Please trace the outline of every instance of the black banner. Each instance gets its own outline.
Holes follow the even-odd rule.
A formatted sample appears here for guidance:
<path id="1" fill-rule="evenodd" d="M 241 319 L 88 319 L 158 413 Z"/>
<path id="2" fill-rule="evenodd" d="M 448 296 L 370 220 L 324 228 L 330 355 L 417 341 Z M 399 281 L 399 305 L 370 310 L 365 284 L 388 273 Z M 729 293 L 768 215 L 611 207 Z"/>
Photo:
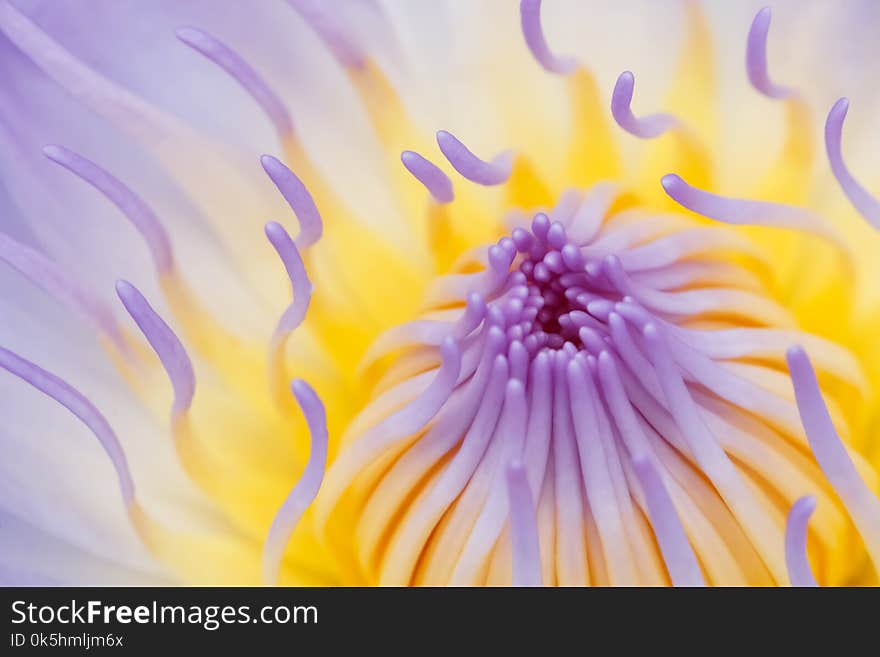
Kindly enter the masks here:
<path id="1" fill-rule="evenodd" d="M 1 590 L 5 633 L 0 642 L 0 654 L 11 655 L 38 649 L 78 653 L 95 651 L 196 650 L 248 651 L 240 654 L 259 654 L 264 649 L 319 650 L 333 655 L 354 649 L 372 653 L 395 646 L 415 655 L 442 647 L 469 655 L 475 642 L 522 647 L 524 640 L 552 641 L 554 645 L 582 645 L 584 654 L 626 654 L 635 643 L 661 650 L 698 647 L 700 638 L 709 636 L 729 649 L 730 642 L 794 640 L 831 627 L 843 642 L 853 638 L 852 630 L 873 628 L 878 620 L 876 590 L 830 590 L 498 589 L 226 588 L 10 588 Z M 552 654 L 570 652 L 553 649 Z"/>

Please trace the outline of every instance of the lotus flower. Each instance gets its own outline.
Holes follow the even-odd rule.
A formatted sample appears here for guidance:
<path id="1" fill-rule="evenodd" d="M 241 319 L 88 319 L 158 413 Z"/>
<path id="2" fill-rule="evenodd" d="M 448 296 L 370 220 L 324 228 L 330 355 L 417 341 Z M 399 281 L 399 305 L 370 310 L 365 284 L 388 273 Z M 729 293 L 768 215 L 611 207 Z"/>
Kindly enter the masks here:
<path id="1" fill-rule="evenodd" d="M 873 3 L 779 2 L 771 33 L 771 10 L 744 3 L 505 2 L 156 2 L 0 1 L 2 184 L 2 327 L 3 442 L 0 580 L 12 584 L 573 585 L 830 585 L 875 583 L 880 554 L 878 401 L 880 389 L 880 203 L 874 195 L 878 8 Z"/>

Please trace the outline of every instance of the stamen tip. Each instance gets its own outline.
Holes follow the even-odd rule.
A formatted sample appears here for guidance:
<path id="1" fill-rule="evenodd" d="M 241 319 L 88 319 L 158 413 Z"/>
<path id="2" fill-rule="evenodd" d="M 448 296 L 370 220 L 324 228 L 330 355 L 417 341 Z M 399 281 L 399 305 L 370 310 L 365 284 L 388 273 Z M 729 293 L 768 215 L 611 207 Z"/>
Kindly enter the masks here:
<path id="1" fill-rule="evenodd" d="M 523 462 L 519 459 L 512 459 L 507 466 L 507 475 L 508 481 L 518 481 L 520 478 L 525 476 L 525 468 Z"/>
<path id="2" fill-rule="evenodd" d="M 189 44 L 199 40 L 203 33 L 199 30 L 190 26 L 182 26 L 175 29 L 175 36 L 182 41 Z"/>
<path id="3" fill-rule="evenodd" d="M 675 190 L 679 189 L 685 184 L 683 179 L 679 175 L 672 173 L 664 175 L 661 179 L 661 184 L 666 192 L 671 195 L 673 194 Z"/>
<path id="4" fill-rule="evenodd" d="M 413 151 L 406 150 L 401 153 L 400 159 L 405 168 L 426 188 L 437 203 L 445 204 L 454 200 L 454 192 L 452 182 L 446 174 L 430 160 Z"/>
<path id="5" fill-rule="evenodd" d="M 807 355 L 803 347 L 799 345 L 793 345 L 786 350 L 786 359 L 790 367 L 794 364 L 802 362 L 808 359 Z"/>
<path id="6" fill-rule="evenodd" d="M 51 144 L 45 146 L 41 149 L 44 155 L 48 158 L 53 161 L 58 162 L 64 158 L 65 149 L 59 145 Z"/>
<path id="7" fill-rule="evenodd" d="M 802 497 L 796 501 L 795 505 L 799 510 L 803 510 L 807 515 L 811 514 L 815 509 L 817 505 L 817 501 L 815 496 L 811 495 L 807 495 Z"/>
<path id="8" fill-rule="evenodd" d="M 115 284 L 115 289 L 120 299 L 123 300 L 131 297 L 132 293 L 135 289 L 133 285 L 127 281 L 123 279 L 118 279 Z"/>
<path id="9" fill-rule="evenodd" d="M 841 121 L 845 117 L 849 107 L 849 101 L 847 97 L 842 97 L 836 101 L 832 108 L 831 113 L 834 117 Z"/>

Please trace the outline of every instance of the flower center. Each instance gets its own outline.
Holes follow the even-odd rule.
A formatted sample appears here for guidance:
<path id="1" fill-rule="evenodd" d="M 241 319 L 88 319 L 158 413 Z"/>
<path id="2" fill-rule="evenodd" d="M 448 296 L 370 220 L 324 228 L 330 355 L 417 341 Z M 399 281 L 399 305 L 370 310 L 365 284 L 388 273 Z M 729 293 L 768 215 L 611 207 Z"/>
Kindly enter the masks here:
<path id="1" fill-rule="evenodd" d="M 349 428 L 343 451 L 329 472 L 317 506 L 318 520 L 333 532 L 354 525 L 360 576 L 379 583 L 460 584 L 509 582 L 510 543 L 501 536 L 516 529 L 517 509 L 509 508 L 503 476 L 509 463 L 511 480 L 524 479 L 535 497 L 540 529 L 541 581 L 564 584 L 666 582 L 653 537 L 643 531 L 644 514 L 660 507 L 677 509 L 680 519 L 660 531 L 657 541 L 678 553 L 671 558 L 681 567 L 670 575 L 680 583 L 732 578 L 757 584 L 785 580 L 784 528 L 775 517 L 794 502 L 802 485 L 825 497 L 825 538 L 831 545 L 844 522 L 840 507 L 823 492 L 818 473 L 789 458 L 790 449 L 804 449 L 806 440 L 782 365 L 786 347 L 798 341 L 808 345 L 818 365 L 849 381 L 858 378 L 851 356 L 828 342 L 794 331 L 791 315 L 766 295 L 760 278 L 743 264 L 762 257 L 733 228 L 702 224 L 698 219 L 631 208 L 615 210 L 616 194 L 602 183 L 585 193 L 569 192 L 557 206 L 514 226 L 507 237 L 465 258 L 429 288 L 426 315 L 381 336 L 366 355 L 367 367 L 388 363 L 373 399 Z M 735 527 L 736 539 L 716 557 L 713 534 Z"/>

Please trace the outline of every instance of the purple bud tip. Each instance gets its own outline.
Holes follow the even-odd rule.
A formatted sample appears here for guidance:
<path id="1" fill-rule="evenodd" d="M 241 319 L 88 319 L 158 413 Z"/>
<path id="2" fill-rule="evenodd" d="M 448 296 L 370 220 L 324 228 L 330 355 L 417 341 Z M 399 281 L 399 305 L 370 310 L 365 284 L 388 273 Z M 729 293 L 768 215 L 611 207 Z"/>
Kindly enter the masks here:
<path id="1" fill-rule="evenodd" d="M 512 169 L 512 154 L 508 151 L 499 154 L 489 162 L 482 160 L 474 154 L 460 141 L 450 133 L 444 130 L 439 130 L 436 136 L 438 145 L 446 158 L 457 172 L 467 179 L 478 184 L 489 186 L 497 185 L 505 182 L 510 176 Z"/>
<path id="2" fill-rule="evenodd" d="M 264 231 L 269 241 L 282 261 L 291 283 L 293 299 L 282 315 L 273 334 L 272 343 L 273 349 L 281 346 L 288 335 L 298 327 L 305 318 L 311 298 L 312 286 L 299 251 L 296 245 L 284 228 L 278 222 L 269 222 L 264 226 Z"/>
<path id="3" fill-rule="evenodd" d="M 195 389 L 195 376 L 191 361 L 183 345 L 175 333 L 150 305 L 138 289 L 127 281 L 119 280 L 116 284 L 117 295 L 157 355 L 171 382 L 174 392 L 174 400 L 171 414 L 176 417 L 188 410 L 192 402 Z"/>
<path id="4" fill-rule="evenodd" d="M 454 200 L 454 194 L 452 182 L 442 170 L 433 163 L 416 152 L 407 150 L 402 152 L 401 161 L 408 171 L 420 182 L 424 185 L 437 203 L 444 204 L 449 203 Z"/>
<path id="5" fill-rule="evenodd" d="M 296 216 L 300 226 L 300 232 L 296 239 L 298 248 L 304 250 L 319 240 L 323 231 L 323 222 L 319 211 L 309 191 L 301 181 L 289 168 L 276 158 L 270 155 L 262 155 L 261 160 L 262 167 L 284 198 Z"/>
<path id="6" fill-rule="evenodd" d="M 872 196 L 853 176 L 844 162 L 842 150 L 842 137 L 843 123 L 849 109 L 849 100 L 841 97 L 832 107 L 828 115 L 825 126 L 825 137 L 826 153 L 833 173 L 840 186 L 847 198 L 854 207 L 871 225 L 880 231 L 880 200 Z"/>
<path id="7" fill-rule="evenodd" d="M 217 65 L 229 75 L 257 102 L 274 125 L 277 132 L 282 138 L 293 133 L 293 124 L 285 104 L 253 67 L 230 47 L 202 30 L 192 27 L 182 27 L 175 31 L 178 39 Z"/>
<path id="8" fill-rule="evenodd" d="M 771 17 L 771 10 L 768 6 L 758 12 L 753 21 L 747 38 L 746 67 L 748 77 L 754 88 L 767 97 L 775 99 L 784 99 L 793 95 L 793 90 L 787 87 L 776 85 L 769 79 L 767 64 L 767 39 Z"/>
<path id="9" fill-rule="evenodd" d="M 619 126 L 631 135 L 644 139 L 656 138 L 678 124 L 678 120 L 672 115 L 665 113 L 658 113 L 639 118 L 633 114 L 631 106 L 634 90 L 634 77 L 631 71 L 624 71 L 617 79 L 612 95 L 611 108 L 612 115 Z"/>
<path id="10" fill-rule="evenodd" d="M 520 5 L 521 27 L 527 45 L 533 56 L 545 70 L 552 73 L 566 75 L 575 71 L 578 65 L 576 60 L 572 57 L 563 57 L 555 55 L 550 51 L 542 28 L 540 15 L 542 0 L 522 0 Z"/>

